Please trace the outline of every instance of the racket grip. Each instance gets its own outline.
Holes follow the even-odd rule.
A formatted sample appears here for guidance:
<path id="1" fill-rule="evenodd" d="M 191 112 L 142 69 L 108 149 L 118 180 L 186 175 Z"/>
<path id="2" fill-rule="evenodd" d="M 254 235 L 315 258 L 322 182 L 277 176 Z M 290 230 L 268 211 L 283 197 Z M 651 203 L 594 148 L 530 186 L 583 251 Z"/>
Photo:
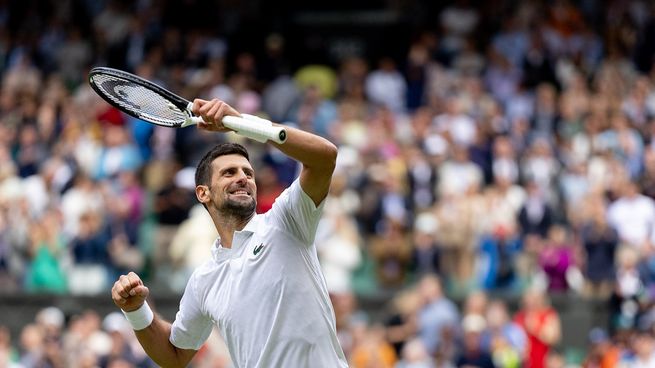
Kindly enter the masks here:
<path id="1" fill-rule="evenodd" d="M 285 128 L 273 126 L 268 120 L 262 119 L 255 116 L 243 114 L 243 117 L 225 116 L 222 121 L 224 126 L 233 130 L 238 134 L 258 141 L 264 144 L 268 139 L 279 144 L 283 144 L 286 140 L 287 136 Z M 184 127 L 201 123 L 203 120 L 201 117 L 193 116 L 188 118 L 186 122 L 181 126 Z"/>
<path id="2" fill-rule="evenodd" d="M 285 128 L 273 126 L 269 121 L 252 116 L 245 115 L 249 118 L 230 116 L 225 116 L 222 121 L 225 126 L 236 131 L 237 134 L 256 140 L 263 143 L 270 140 L 279 144 L 283 144 L 286 140 L 287 136 Z"/>

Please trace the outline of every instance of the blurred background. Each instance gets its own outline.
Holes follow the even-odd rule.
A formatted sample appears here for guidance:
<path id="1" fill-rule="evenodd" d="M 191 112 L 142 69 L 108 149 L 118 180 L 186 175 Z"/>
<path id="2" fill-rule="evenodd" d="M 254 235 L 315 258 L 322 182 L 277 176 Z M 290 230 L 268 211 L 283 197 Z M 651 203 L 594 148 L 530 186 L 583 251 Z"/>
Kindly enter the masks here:
<path id="1" fill-rule="evenodd" d="M 315 242 L 335 308 L 340 342 L 353 368 L 456 367 L 655 367 L 655 4 L 647 0 L 422 1 L 418 0 L 307 1 L 161 0 L 2 0 L 0 8 L 0 367 L 152 367 L 110 297 L 109 289 L 119 274 L 135 270 L 151 289 L 151 304 L 167 319 L 173 318 L 189 274 L 206 258 L 216 234 L 208 215 L 195 201 L 193 176 L 197 161 L 213 144 L 230 139 L 248 145 L 257 171 L 259 213 L 264 212 L 298 173 L 298 166 L 276 150 L 235 136 L 155 127 L 122 114 L 101 101 L 85 83 L 92 66 L 108 66 L 130 71 L 189 98 L 221 98 L 243 113 L 256 114 L 324 136 L 339 146 L 339 159 Z M 216 332 L 193 360 L 193 367 L 231 367 L 229 355 Z"/>

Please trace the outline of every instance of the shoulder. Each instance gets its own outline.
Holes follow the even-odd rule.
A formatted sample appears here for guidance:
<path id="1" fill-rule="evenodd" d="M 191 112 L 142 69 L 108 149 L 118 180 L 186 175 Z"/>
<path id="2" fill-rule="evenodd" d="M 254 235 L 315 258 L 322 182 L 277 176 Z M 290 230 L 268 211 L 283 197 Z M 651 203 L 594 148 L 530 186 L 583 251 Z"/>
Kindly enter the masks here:
<path id="1" fill-rule="evenodd" d="M 212 258 L 203 263 L 193 271 L 188 281 L 188 285 L 190 285 L 195 290 L 202 286 L 205 282 L 203 281 L 208 280 L 206 276 L 215 271 L 218 266 L 216 262 Z"/>
<path id="2" fill-rule="evenodd" d="M 303 188 L 298 178 L 277 197 L 273 205 L 272 210 L 266 213 L 267 217 L 276 212 L 281 210 L 300 211 L 304 214 L 308 214 L 314 212 L 323 208 L 326 201 L 324 199 L 319 206 L 315 206 L 314 202 Z"/>

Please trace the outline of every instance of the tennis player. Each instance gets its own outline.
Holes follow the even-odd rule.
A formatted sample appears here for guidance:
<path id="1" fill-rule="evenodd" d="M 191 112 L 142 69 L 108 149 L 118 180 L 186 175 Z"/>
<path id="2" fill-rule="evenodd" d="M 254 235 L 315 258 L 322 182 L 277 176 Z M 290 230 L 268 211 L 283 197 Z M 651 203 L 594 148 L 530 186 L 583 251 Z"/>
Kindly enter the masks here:
<path id="1" fill-rule="evenodd" d="M 334 313 L 313 243 L 317 226 L 335 165 L 337 150 L 332 143 L 314 134 L 287 127 L 288 138 L 284 145 L 273 144 L 284 153 L 302 163 L 302 170 L 298 179 L 278 197 L 271 210 L 264 214 L 255 214 L 257 188 L 255 182 L 255 173 L 244 146 L 232 143 L 220 144 L 207 153 L 198 165 L 196 173 L 196 197 L 207 209 L 220 236 L 211 247 L 211 258 L 192 274 L 184 292 L 176 318 L 172 324 L 155 315 L 146 302 L 149 291 L 135 272 L 120 276 L 112 288 L 112 300 L 125 314 L 143 348 L 154 361 L 164 367 L 182 367 L 187 365 L 211 333 L 213 324 L 217 325 L 228 347 L 235 367 L 262 368 L 347 367 L 347 362 L 337 339 Z M 222 101 L 196 99 L 193 103 L 193 112 L 205 120 L 198 128 L 211 131 L 228 132 L 220 120 L 227 115 L 239 116 L 238 112 Z"/>

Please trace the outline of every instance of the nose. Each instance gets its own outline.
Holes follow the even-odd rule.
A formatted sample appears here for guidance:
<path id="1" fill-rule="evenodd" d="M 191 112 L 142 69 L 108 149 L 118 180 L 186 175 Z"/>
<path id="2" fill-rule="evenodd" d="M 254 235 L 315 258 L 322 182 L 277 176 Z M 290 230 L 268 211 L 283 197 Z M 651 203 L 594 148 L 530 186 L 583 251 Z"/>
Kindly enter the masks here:
<path id="1" fill-rule="evenodd" d="M 246 181 L 247 180 L 247 176 L 245 172 L 242 170 L 238 170 L 237 174 L 235 175 L 236 177 L 237 182 L 242 183 Z"/>

